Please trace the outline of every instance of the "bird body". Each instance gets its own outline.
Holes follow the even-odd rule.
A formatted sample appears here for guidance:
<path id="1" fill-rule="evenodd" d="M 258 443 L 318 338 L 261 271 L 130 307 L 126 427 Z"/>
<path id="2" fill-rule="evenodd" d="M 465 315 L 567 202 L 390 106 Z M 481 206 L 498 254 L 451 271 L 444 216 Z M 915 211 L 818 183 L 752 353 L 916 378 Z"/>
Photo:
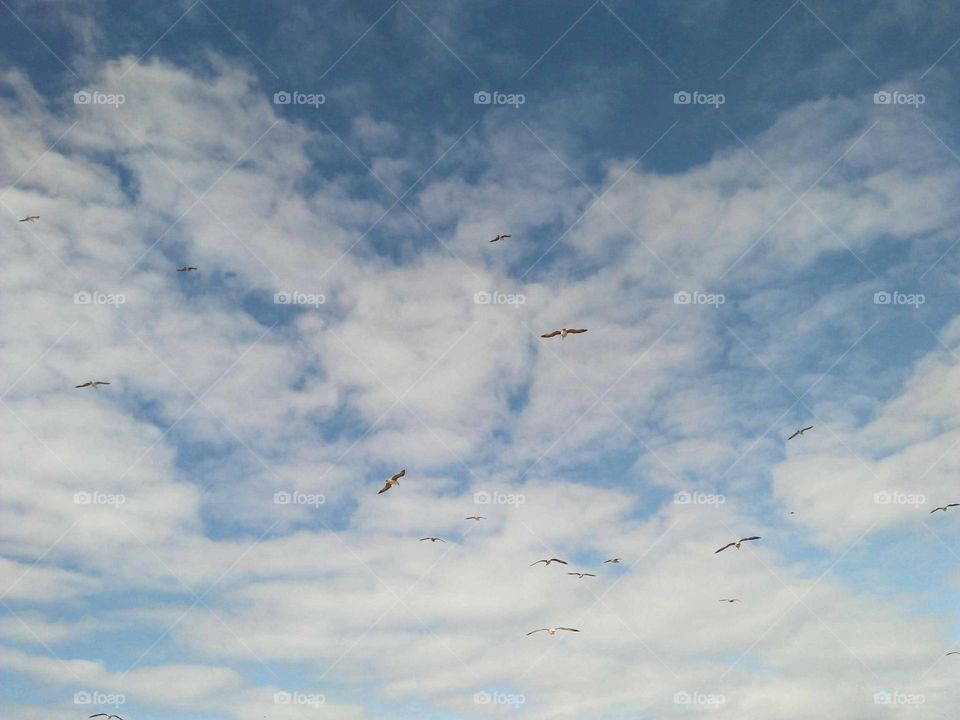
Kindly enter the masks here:
<path id="1" fill-rule="evenodd" d="M 441 538 L 437 537 L 425 537 L 420 539 L 420 541 L 424 541 L 428 540 L 434 543 L 438 541 L 446 543 L 446 541 Z"/>
<path id="2" fill-rule="evenodd" d="M 404 469 L 394 475 L 388 480 L 386 481 L 384 487 L 377 494 L 381 494 L 385 492 L 395 485 L 399 485 L 399 478 L 405 476 L 405 469 Z"/>
<path id="3" fill-rule="evenodd" d="M 19 219 L 19 222 L 23 223 L 27 223 L 32 222 L 38 219 L 39 219 L 40 216 L 34 215 L 29 215 L 21 219 Z"/>
<path id="4" fill-rule="evenodd" d="M 562 328 L 564 329 L 554 331 L 541 335 L 541 338 L 551 338 L 559 335 L 563 340 L 569 334 L 578 334 L 587 332 L 589 330 L 580 328 Z"/>
<path id="5" fill-rule="evenodd" d="M 512 237 L 511 235 L 507 234 L 498 234 L 496 237 L 489 241 L 490 243 L 496 242 Z"/>
<path id="6" fill-rule="evenodd" d="M 948 508 L 960 506 L 960 503 L 952 503 L 941 507 L 937 507 L 930 511 L 930 515 L 938 511 L 942 511 L 946 512 Z"/>
<path id="7" fill-rule="evenodd" d="M 465 518 L 466 520 L 470 520 L 479 521 L 485 519 L 487 519 L 483 516 L 470 516 Z"/>
<path id="8" fill-rule="evenodd" d="M 197 267 L 193 266 L 183 266 L 179 268 L 178 267 L 177 272 L 188 272 L 197 271 L 198 269 Z"/>
<path id="9" fill-rule="evenodd" d="M 546 567 L 553 562 L 555 562 L 566 565 L 569 564 L 565 561 L 557 558 L 552 558 L 548 559 L 544 559 L 531 563 L 530 567 L 543 562 Z"/>
<path id="10" fill-rule="evenodd" d="M 569 572 L 568 575 L 575 575 L 582 579 L 584 577 L 595 577 L 595 574 L 582 572 Z"/>
<path id="11" fill-rule="evenodd" d="M 787 440 L 791 440 L 797 437 L 802 437 L 806 431 L 813 429 L 813 426 L 807 426 L 809 427 L 800 428 L 795 431 Z"/>
<path id="12" fill-rule="evenodd" d="M 615 557 L 617 558 L 613 558 L 605 560 L 604 563 L 605 564 L 609 563 L 618 564 L 621 562 L 621 558 Z"/>
<path id="13" fill-rule="evenodd" d="M 553 628 L 544 628 L 531 631 L 526 634 L 528 636 L 538 632 L 545 631 L 552 636 L 556 634 L 559 630 L 574 632 L 581 632 L 577 629 L 565 627 L 555 627 Z"/>
<path id="14" fill-rule="evenodd" d="M 756 540 L 761 539 L 760 536 L 752 536 L 750 537 L 742 538 L 737 541 L 731 542 L 715 551 L 715 554 L 719 553 L 726 549 L 730 547 L 735 547 L 736 549 L 740 549 L 741 543 L 748 541 Z"/>
<path id="15" fill-rule="evenodd" d="M 719 602 L 725 602 L 729 603 L 740 602 L 740 600 L 735 598 L 731 598 L 727 599 L 720 599 Z"/>
<path id="16" fill-rule="evenodd" d="M 110 385 L 110 383 L 105 381 L 88 381 L 84 383 L 74 387 L 77 388 L 84 388 L 89 387 L 93 389 L 97 389 L 101 385 Z"/>

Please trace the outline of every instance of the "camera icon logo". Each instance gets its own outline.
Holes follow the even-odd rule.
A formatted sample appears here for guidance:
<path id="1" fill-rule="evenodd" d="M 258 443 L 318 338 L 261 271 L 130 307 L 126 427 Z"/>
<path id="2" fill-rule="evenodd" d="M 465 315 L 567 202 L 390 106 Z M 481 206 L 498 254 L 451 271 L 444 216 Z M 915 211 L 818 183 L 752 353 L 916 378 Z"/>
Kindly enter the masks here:
<path id="1" fill-rule="evenodd" d="M 487 305 L 491 304 L 492 297 L 490 293 L 486 291 L 480 291 L 474 294 L 474 303 L 480 305 Z"/>
<path id="2" fill-rule="evenodd" d="M 288 292 L 279 292 L 274 294 L 274 304 L 291 304 L 292 300 L 292 295 Z"/>
<path id="3" fill-rule="evenodd" d="M 878 505 L 890 505 L 892 501 L 892 497 L 890 493 L 885 491 L 882 491 L 874 494 L 874 503 Z"/>
<path id="4" fill-rule="evenodd" d="M 89 92 L 84 90 L 74 93 L 74 103 L 78 105 L 87 105 L 91 104 L 92 96 Z"/>
<path id="5" fill-rule="evenodd" d="M 274 694 L 274 703 L 277 705 L 290 705 L 292 700 L 291 694 L 286 692 L 281 691 Z"/>
<path id="6" fill-rule="evenodd" d="M 286 91 L 278 91 L 273 95 L 274 104 L 281 105 L 287 105 L 291 103 L 292 97 L 290 93 Z"/>
<path id="7" fill-rule="evenodd" d="M 889 705 L 892 701 L 892 697 L 891 693 L 885 691 L 881 691 L 874 694 L 874 703 L 881 705 Z"/>
<path id="8" fill-rule="evenodd" d="M 681 105 L 686 105 L 691 104 L 692 98 L 691 92 L 683 91 L 679 91 L 674 94 L 673 98 L 674 104 Z"/>
<path id="9" fill-rule="evenodd" d="M 474 700 L 475 704 L 484 705 L 490 704 L 492 699 L 491 694 L 488 692 L 482 691 L 474 694 Z"/>
<path id="10" fill-rule="evenodd" d="M 289 492 L 284 491 L 280 491 L 275 493 L 273 497 L 275 504 L 282 505 L 286 505 L 290 504 L 291 500 L 291 496 Z"/>
<path id="11" fill-rule="evenodd" d="M 74 494 L 74 503 L 78 505 L 91 505 L 92 497 L 90 493 L 85 491 L 82 491 Z"/>
<path id="12" fill-rule="evenodd" d="M 675 504 L 690 504 L 692 498 L 690 493 L 686 491 L 682 491 L 675 494 L 674 499 Z"/>
<path id="13" fill-rule="evenodd" d="M 892 100 L 892 94 L 888 91 L 879 91 L 874 94 L 874 103 L 877 105 L 887 105 L 891 104 Z"/>
<path id="14" fill-rule="evenodd" d="M 489 505 L 491 502 L 491 494 L 487 491 L 479 491 L 474 494 L 474 500 L 475 504 L 485 505 Z"/>
<path id="15" fill-rule="evenodd" d="M 891 293 L 884 291 L 879 291 L 874 294 L 874 303 L 878 305 L 887 305 L 891 303 Z"/>
<path id="16" fill-rule="evenodd" d="M 692 302 L 692 297 L 690 293 L 686 291 L 680 291 L 674 294 L 674 303 L 678 305 L 688 305 Z"/>
<path id="17" fill-rule="evenodd" d="M 487 91 L 479 91 L 474 94 L 474 103 L 478 105 L 488 105 L 492 103 L 492 98 L 491 94 Z"/>
<path id="18" fill-rule="evenodd" d="M 91 302 L 91 294 L 86 291 L 81 291 L 74 294 L 73 298 L 74 304 L 81 305 L 89 305 Z"/>
<path id="19" fill-rule="evenodd" d="M 79 691 L 74 694 L 74 703 L 78 705 L 90 705 L 92 702 L 92 698 L 91 694 L 87 691 Z"/>

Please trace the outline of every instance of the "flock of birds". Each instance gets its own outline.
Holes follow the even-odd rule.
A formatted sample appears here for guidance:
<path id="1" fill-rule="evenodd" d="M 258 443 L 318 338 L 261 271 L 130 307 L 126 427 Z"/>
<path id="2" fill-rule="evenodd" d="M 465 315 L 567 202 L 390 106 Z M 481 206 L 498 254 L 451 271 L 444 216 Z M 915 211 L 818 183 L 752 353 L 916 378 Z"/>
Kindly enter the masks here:
<path id="1" fill-rule="evenodd" d="M 546 339 L 557 337 L 564 339 L 569 335 L 574 335 L 588 332 L 587 328 L 560 328 L 543 334 L 539 337 Z M 714 555 L 732 547 L 740 550 L 742 543 L 763 539 L 755 535 L 734 540 L 715 550 Z M 402 469 L 385 481 L 383 488 L 377 494 L 382 494 L 399 485 L 399 479 L 405 477 L 406 470 Z M 525 634 L 529 636 L 540 632 L 547 632 L 551 637 L 560 631 L 581 632 L 575 628 L 558 626 L 535 629 Z M 553 563 L 569 565 L 567 561 L 557 558 L 545 558 L 531 563 L 530 567 L 542 564 L 546 567 Z M 74 387 L 96 389 L 101 386 L 110 385 L 108 381 L 90 380 Z M 787 441 L 802 437 L 815 426 L 811 425 L 799 428 L 787 438 Z M 582 579 L 586 577 L 597 577 L 594 573 L 579 571 L 571 571 L 566 574 Z M 960 503 L 950 503 L 930 510 L 930 514 L 940 511 L 946 512 L 949 508 L 960 507 Z M 428 541 L 432 543 L 447 543 L 443 538 L 436 536 L 421 537 L 420 542 Z M 177 272 L 187 273 L 199 271 L 197 266 L 184 265 L 177 268 Z M 124 720 L 118 716 L 101 713 L 89 717 L 91 718 L 104 717 L 108 720 Z M 29 223 L 40 219 L 38 215 L 28 215 L 18 220 L 22 223 Z M 489 243 L 502 241 L 512 237 L 510 234 L 497 234 Z M 623 558 L 616 557 L 605 560 L 603 564 L 620 564 Z M 732 603 L 743 602 L 738 598 L 720 598 L 719 602 Z M 484 516 L 475 515 L 464 518 L 476 522 L 488 519 Z M 950 651 L 946 655 L 960 655 L 960 651 Z"/>

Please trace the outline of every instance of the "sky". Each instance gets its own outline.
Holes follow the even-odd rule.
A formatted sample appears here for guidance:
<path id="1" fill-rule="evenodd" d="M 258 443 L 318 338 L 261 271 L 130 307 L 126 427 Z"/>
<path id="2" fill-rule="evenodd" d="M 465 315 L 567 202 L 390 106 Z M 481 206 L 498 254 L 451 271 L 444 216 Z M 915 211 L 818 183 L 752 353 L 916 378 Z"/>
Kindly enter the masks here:
<path id="1" fill-rule="evenodd" d="M 75 719 L 106 711 L 130 720 L 373 720 L 501 718 L 648 720 L 677 717 L 862 720 L 953 716 L 960 645 L 960 508 L 930 512 L 960 499 L 960 303 L 960 135 L 954 118 L 960 110 L 960 6 L 947 0 L 847 0 L 444 1 L 0 0 L 0 447 L 0 705 L 7 720 Z M 588 328 L 587 334 L 540 338 L 559 328 Z M 716 554 L 719 547 L 749 535 L 761 538 Z M 402 468 L 399 486 L 377 493 Z M 577 632 L 526 633 L 559 625 Z"/>

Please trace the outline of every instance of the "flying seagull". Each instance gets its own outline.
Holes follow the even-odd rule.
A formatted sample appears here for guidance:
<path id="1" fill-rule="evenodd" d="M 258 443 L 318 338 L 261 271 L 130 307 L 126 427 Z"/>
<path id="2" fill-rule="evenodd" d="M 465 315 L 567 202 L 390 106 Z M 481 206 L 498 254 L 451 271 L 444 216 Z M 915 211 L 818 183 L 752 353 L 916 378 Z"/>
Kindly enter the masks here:
<path id="1" fill-rule="evenodd" d="M 495 238 L 489 241 L 491 243 L 503 240 L 512 237 L 511 235 L 507 234 L 498 234 Z"/>
<path id="2" fill-rule="evenodd" d="M 124 720 L 119 715 L 103 713 L 99 713 L 87 717 L 93 719 L 91 718 L 104 717 L 109 719 L 116 718 L 119 720 Z"/>
<path id="3" fill-rule="evenodd" d="M 621 558 L 617 557 L 616 557 L 604 561 L 604 564 L 609 563 L 619 564 L 621 562 Z"/>
<path id="4" fill-rule="evenodd" d="M 559 335 L 563 340 L 569 334 L 575 334 L 584 333 L 588 331 L 587 329 L 567 328 L 562 328 L 564 329 L 554 331 L 541 335 L 541 338 L 551 338 Z"/>
<path id="5" fill-rule="evenodd" d="M 179 268 L 178 267 L 177 272 L 188 272 L 197 271 L 198 269 L 197 267 L 193 266 L 183 266 Z"/>
<path id="6" fill-rule="evenodd" d="M 96 389 L 101 385 L 108 385 L 111 383 L 104 381 L 88 381 L 88 382 L 75 386 L 75 388 L 83 388 L 90 387 Z"/>
<path id="7" fill-rule="evenodd" d="M 479 521 L 487 518 L 483 516 L 470 516 L 465 518 L 465 519 L 470 520 Z"/>
<path id="8" fill-rule="evenodd" d="M 813 429 L 813 426 L 809 426 L 803 428 L 797 429 L 787 440 L 791 440 L 797 437 L 802 437 L 806 431 Z"/>
<path id="9" fill-rule="evenodd" d="M 390 489 L 393 486 L 399 484 L 399 478 L 405 476 L 405 469 L 404 469 L 394 475 L 388 480 L 386 482 L 384 486 L 378 493 L 379 494 L 383 493 Z"/>
<path id="10" fill-rule="evenodd" d="M 727 599 L 720 599 L 719 602 L 728 602 L 726 603 L 742 602 L 738 599 L 734 598 L 731 598 Z"/>
<path id="11" fill-rule="evenodd" d="M 586 576 L 591 577 L 595 577 L 595 575 L 591 573 L 579 572 L 569 572 L 568 575 L 575 575 L 582 579 L 582 578 Z"/>
<path id="12" fill-rule="evenodd" d="M 753 536 L 749 537 L 743 538 L 737 541 L 728 543 L 728 544 L 715 551 L 715 554 L 719 553 L 726 549 L 730 547 L 735 547 L 739 549 L 742 542 L 754 540 L 761 539 L 760 536 Z"/>
<path id="13" fill-rule="evenodd" d="M 560 559 L 555 558 L 543 559 L 530 564 L 532 566 L 543 562 L 545 566 L 548 566 L 550 563 L 555 562 L 566 565 L 569 563 Z"/>
<path id="14" fill-rule="evenodd" d="M 937 511 L 947 511 L 948 508 L 960 506 L 960 503 L 952 503 L 946 505 L 942 507 L 937 507 L 933 509 L 930 513 L 931 514 Z"/>
<path id="15" fill-rule="evenodd" d="M 24 222 L 28 223 L 33 221 L 39 219 L 40 216 L 34 215 L 29 215 L 21 219 L 19 219 L 19 222 L 24 223 Z"/>
<path id="16" fill-rule="evenodd" d="M 535 630 L 527 633 L 527 636 L 531 635 L 537 632 L 546 631 L 552 636 L 561 630 L 575 632 L 581 632 L 577 629 L 565 627 L 555 627 L 553 628 L 544 628 Z"/>
<path id="17" fill-rule="evenodd" d="M 428 540 L 434 543 L 438 541 L 446 543 L 446 541 L 441 538 L 437 537 L 425 537 L 420 539 L 420 541 L 424 541 Z"/>

